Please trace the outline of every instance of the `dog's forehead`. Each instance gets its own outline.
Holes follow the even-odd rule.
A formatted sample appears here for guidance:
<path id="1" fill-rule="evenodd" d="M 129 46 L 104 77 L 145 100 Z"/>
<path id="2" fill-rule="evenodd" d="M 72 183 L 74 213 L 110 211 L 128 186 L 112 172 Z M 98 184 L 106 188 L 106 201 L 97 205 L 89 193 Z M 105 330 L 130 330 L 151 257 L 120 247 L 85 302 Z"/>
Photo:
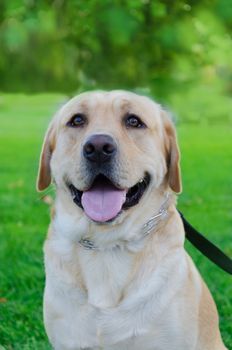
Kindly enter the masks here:
<path id="1" fill-rule="evenodd" d="M 60 111 L 60 117 L 65 116 L 69 117 L 76 113 L 80 113 L 95 114 L 99 111 L 102 112 L 106 111 L 110 111 L 114 114 L 118 114 L 122 112 L 129 112 L 141 114 L 150 116 L 151 115 L 156 116 L 160 115 L 160 111 L 161 109 L 160 105 L 153 101 L 149 98 L 145 96 L 139 95 L 134 93 L 121 90 L 115 90 L 108 92 L 101 91 L 89 92 L 83 93 L 73 98 L 64 105 Z"/>

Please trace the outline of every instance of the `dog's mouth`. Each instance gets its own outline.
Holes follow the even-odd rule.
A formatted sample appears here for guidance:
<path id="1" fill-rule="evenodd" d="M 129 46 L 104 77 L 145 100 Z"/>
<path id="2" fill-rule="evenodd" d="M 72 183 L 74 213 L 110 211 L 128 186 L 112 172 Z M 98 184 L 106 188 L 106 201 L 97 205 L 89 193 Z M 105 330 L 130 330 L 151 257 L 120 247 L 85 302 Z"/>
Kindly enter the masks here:
<path id="1" fill-rule="evenodd" d="M 94 180 L 90 188 L 85 191 L 81 191 L 76 188 L 73 184 L 70 184 L 69 187 L 74 203 L 84 210 L 85 214 L 91 219 L 96 222 L 100 223 L 113 221 L 122 211 L 130 208 L 138 204 L 149 185 L 151 178 L 147 172 L 144 177 L 137 182 L 134 186 L 128 189 L 124 189 L 120 188 L 113 183 L 110 179 L 103 175 L 98 175 Z"/>

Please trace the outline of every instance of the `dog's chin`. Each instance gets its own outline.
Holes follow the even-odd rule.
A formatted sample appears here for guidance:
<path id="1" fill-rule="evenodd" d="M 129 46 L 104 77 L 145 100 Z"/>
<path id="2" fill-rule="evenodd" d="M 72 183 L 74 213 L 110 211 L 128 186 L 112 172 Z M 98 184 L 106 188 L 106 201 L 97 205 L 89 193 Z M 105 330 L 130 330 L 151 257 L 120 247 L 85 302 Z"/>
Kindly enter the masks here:
<path id="1" fill-rule="evenodd" d="M 89 219 L 99 224 L 108 224 L 112 223 L 125 211 L 139 204 L 149 186 L 151 181 L 151 177 L 149 173 L 145 173 L 145 175 L 135 184 L 129 188 L 125 189 L 107 177 L 101 174 L 97 175 L 91 182 L 88 188 L 83 191 L 80 190 L 71 183 L 67 183 L 73 202 L 80 208 L 82 209 Z"/>

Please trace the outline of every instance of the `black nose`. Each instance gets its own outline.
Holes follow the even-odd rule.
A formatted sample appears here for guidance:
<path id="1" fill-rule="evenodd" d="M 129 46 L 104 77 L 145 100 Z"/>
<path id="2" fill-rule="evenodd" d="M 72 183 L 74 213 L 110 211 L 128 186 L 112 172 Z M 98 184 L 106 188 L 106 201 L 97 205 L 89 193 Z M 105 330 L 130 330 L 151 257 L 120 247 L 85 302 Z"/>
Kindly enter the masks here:
<path id="1" fill-rule="evenodd" d="M 86 159 L 92 162 L 102 163 L 105 162 L 111 161 L 114 155 L 116 154 L 117 150 L 117 146 L 114 140 L 111 136 L 103 134 L 95 134 L 90 137 L 84 145 L 83 148 L 83 154 Z"/>

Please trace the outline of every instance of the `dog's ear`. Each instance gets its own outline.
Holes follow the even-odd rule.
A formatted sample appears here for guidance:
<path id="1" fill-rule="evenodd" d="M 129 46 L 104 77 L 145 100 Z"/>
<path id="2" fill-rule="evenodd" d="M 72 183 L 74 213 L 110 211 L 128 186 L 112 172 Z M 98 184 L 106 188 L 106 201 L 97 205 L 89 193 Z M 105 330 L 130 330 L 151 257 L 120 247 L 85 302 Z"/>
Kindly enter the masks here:
<path id="1" fill-rule="evenodd" d="M 37 182 L 37 189 L 38 191 L 42 191 L 48 187 L 50 185 L 51 181 L 51 172 L 50 163 L 51 157 L 55 147 L 55 132 L 53 123 L 51 123 L 46 133 L 44 140 L 40 157 L 39 169 L 38 173 Z"/>
<path id="2" fill-rule="evenodd" d="M 179 193 L 182 191 L 182 186 L 180 166 L 180 155 L 179 148 L 177 142 L 177 138 L 174 126 L 166 112 L 162 112 L 163 119 L 164 123 L 165 148 L 167 165 L 168 171 L 168 182 L 170 187 L 174 192 Z"/>

